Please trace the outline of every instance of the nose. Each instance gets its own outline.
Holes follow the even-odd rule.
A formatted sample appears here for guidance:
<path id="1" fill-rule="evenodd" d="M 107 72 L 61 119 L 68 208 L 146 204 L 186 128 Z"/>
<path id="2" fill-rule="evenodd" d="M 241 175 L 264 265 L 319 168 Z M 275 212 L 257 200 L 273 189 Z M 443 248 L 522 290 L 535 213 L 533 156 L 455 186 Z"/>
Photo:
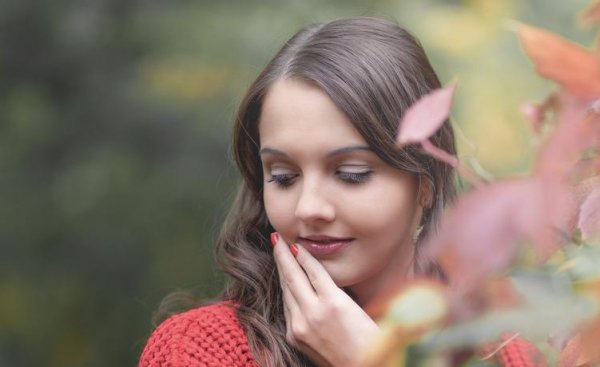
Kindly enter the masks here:
<path id="1" fill-rule="evenodd" d="M 332 222 L 335 218 L 335 208 L 332 202 L 332 198 L 327 194 L 323 185 L 317 182 L 309 183 L 306 182 L 303 186 L 297 203 L 295 213 L 296 217 L 307 224 L 321 222 Z"/>

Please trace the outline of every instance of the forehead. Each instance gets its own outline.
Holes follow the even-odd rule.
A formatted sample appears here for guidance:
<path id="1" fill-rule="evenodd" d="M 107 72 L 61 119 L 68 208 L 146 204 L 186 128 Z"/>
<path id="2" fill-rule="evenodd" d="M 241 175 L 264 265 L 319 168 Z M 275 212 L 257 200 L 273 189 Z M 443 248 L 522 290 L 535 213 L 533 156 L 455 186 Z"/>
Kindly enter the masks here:
<path id="1" fill-rule="evenodd" d="M 277 144 L 301 143 L 312 146 L 319 144 L 327 146 L 345 144 L 367 144 L 346 115 L 340 110 L 326 93 L 318 87 L 308 82 L 291 79 L 280 79 L 272 85 L 264 99 L 259 122 L 259 131 L 261 146 Z"/>

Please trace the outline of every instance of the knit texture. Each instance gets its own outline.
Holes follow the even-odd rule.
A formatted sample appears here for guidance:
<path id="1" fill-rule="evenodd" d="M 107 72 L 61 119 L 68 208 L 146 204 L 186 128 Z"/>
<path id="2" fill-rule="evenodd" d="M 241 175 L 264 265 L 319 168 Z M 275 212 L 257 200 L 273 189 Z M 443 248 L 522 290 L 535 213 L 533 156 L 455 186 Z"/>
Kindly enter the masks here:
<path id="1" fill-rule="evenodd" d="M 258 367 L 251 354 L 245 334 L 237 319 L 232 305 L 227 303 L 220 303 L 198 308 L 171 317 L 162 323 L 151 335 L 140 358 L 139 367 L 220 367 L 224 366 L 241 367 Z"/>
<path id="2" fill-rule="evenodd" d="M 145 347 L 140 359 L 139 367 L 258 367 L 250 351 L 244 331 L 236 317 L 233 304 L 224 302 L 195 309 L 173 316 L 162 323 L 151 335 Z M 520 338 L 515 338 L 500 349 L 495 356 L 504 367 L 547 367 L 539 350 L 532 343 Z M 503 339 L 507 340 L 508 336 Z"/>
<path id="3" fill-rule="evenodd" d="M 501 363 L 502 366 L 507 367 L 547 367 L 542 354 L 536 346 L 530 342 L 522 338 L 516 337 L 506 344 L 498 351 L 497 358 Z M 507 335 L 501 339 L 509 340 L 511 336 Z"/>

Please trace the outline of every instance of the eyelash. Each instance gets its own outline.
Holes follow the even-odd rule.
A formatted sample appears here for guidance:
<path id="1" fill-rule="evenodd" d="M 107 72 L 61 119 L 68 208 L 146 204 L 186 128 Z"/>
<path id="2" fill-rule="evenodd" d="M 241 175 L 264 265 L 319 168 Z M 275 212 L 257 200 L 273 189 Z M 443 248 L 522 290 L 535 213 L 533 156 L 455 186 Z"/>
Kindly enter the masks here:
<path id="1" fill-rule="evenodd" d="M 358 172 L 354 172 L 336 171 L 336 175 L 345 183 L 351 185 L 355 185 L 363 183 L 368 181 L 371 177 L 372 171 Z M 285 189 L 289 187 L 293 184 L 293 180 L 299 176 L 296 174 L 273 174 L 266 182 L 274 182 L 278 186 Z"/>
<path id="2" fill-rule="evenodd" d="M 337 171 L 336 173 L 340 179 L 346 183 L 353 185 L 363 183 L 369 180 L 371 176 L 372 171 L 356 172 L 351 172 Z"/>
<path id="3" fill-rule="evenodd" d="M 282 188 L 286 188 L 290 187 L 293 183 L 292 181 L 299 175 L 295 174 L 274 174 L 266 181 L 269 182 L 274 182 L 278 186 Z"/>

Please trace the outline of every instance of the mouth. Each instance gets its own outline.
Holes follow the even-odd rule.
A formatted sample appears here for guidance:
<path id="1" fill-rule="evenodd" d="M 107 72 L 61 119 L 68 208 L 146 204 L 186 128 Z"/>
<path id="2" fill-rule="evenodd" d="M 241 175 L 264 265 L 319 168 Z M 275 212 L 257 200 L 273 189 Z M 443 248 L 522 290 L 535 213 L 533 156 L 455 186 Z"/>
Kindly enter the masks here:
<path id="1" fill-rule="evenodd" d="M 300 244 L 315 257 L 318 258 L 333 257 L 348 247 L 355 238 L 345 237 L 334 237 L 322 235 L 312 235 L 304 237 L 299 237 L 297 241 Z"/>

